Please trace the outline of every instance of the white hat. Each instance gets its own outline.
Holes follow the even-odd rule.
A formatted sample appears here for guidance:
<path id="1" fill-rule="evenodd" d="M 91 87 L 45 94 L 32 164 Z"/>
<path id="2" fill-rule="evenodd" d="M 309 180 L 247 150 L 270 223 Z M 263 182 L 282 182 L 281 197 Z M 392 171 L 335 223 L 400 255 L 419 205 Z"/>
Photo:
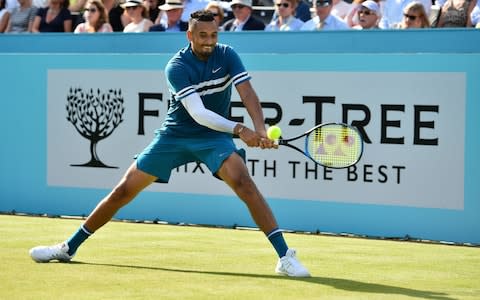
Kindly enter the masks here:
<path id="1" fill-rule="evenodd" d="M 237 5 L 241 5 L 250 7 L 251 9 L 252 5 L 252 0 L 234 0 L 230 3 L 230 7 L 231 7 L 237 4 Z"/>
<path id="2" fill-rule="evenodd" d="M 166 0 L 165 4 L 162 5 L 158 7 L 161 10 L 166 11 L 175 9 L 182 8 L 184 7 L 182 1 L 180 0 Z"/>
<path id="3" fill-rule="evenodd" d="M 362 1 L 361 6 L 365 7 L 371 11 L 375 12 L 377 15 L 379 12 L 379 6 L 375 1 L 371 0 L 367 0 L 363 2 Z"/>
<path id="4" fill-rule="evenodd" d="M 144 5 L 143 4 L 142 0 L 127 0 L 126 2 L 120 5 L 122 8 L 138 6 Z"/>

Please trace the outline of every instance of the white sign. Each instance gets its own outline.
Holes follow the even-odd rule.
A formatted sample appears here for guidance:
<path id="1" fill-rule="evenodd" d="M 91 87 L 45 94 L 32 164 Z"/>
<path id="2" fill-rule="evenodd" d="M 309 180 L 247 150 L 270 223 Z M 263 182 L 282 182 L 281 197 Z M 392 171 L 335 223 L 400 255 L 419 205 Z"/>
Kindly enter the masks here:
<path id="1" fill-rule="evenodd" d="M 269 198 L 438 208 L 462 210 L 464 206 L 464 134 L 466 77 L 464 73 L 352 72 L 251 72 L 252 82 L 263 104 L 265 117 L 277 121 L 285 137 L 297 136 L 319 122 L 354 122 L 366 136 L 364 155 L 356 166 L 348 169 L 336 170 L 319 167 L 295 151 L 285 147 L 274 150 L 247 149 L 247 166 L 263 194 Z M 160 127 L 167 109 L 169 95 L 163 71 L 75 70 L 48 70 L 48 163 L 48 185 L 57 186 L 94 188 L 111 188 L 118 182 L 134 158 L 152 139 L 154 130 Z M 148 189 L 154 191 L 216 195 L 234 195 L 222 181 L 213 178 L 205 165 L 189 164 L 173 171 L 169 184 L 154 184 Z M 88 124 L 79 126 L 78 115 L 100 114 L 106 128 L 103 134 L 88 132 Z M 233 95 L 232 117 L 251 124 L 245 109 L 238 107 L 239 98 L 235 91 Z M 82 108 L 82 103 L 96 97 L 110 97 L 108 107 Z M 238 147 L 246 147 L 239 139 Z"/>

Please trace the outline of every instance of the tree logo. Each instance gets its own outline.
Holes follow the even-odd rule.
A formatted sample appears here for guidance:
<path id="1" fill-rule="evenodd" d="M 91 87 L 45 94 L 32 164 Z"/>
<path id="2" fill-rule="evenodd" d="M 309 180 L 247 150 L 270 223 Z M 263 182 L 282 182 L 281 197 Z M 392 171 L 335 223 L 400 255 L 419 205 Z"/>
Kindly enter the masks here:
<path id="1" fill-rule="evenodd" d="M 67 114 L 67 119 L 75 128 L 80 135 L 90 141 L 90 149 L 91 159 L 87 163 L 81 164 L 71 164 L 71 166 L 96 167 L 103 168 L 119 168 L 117 167 L 109 166 L 103 163 L 98 156 L 97 151 L 97 146 L 98 142 L 110 136 L 123 120 L 123 114 L 125 109 L 123 105 L 124 100 L 121 89 L 115 90 L 110 88 L 107 93 L 102 93 L 99 88 L 95 91 L 92 89 L 85 91 L 81 88 L 73 88 L 71 87 L 67 96 L 67 102 L 66 106 Z"/>

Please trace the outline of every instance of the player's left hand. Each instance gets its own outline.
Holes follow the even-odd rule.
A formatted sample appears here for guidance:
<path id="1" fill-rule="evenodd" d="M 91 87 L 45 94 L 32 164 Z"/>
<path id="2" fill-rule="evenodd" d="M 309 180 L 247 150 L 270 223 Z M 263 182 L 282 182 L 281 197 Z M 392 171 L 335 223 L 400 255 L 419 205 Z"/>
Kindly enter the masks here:
<path id="1" fill-rule="evenodd" d="M 278 148 L 278 144 L 275 143 L 275 141 L 270 139 L 266 137 L 261 137 L 259 143 L 259 147 L 262 149 L 269 149 L 273 148 L 276 149 Z"/>

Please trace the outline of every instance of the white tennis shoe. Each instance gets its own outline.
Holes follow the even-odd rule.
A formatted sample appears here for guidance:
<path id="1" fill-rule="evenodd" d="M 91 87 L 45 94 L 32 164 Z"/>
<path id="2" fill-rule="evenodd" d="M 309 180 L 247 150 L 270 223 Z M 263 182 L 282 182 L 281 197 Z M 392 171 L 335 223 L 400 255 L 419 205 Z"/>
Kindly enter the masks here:
<path id="1" fill-rule="evenodd" d="M 288 249 L 286 255 L 279 259 L 275 270 L 277 274 L 285 275 L 293 277 L 310 277 L 310 273 L 308 271 L 299 261 L 296 257 L 296 251 L 293 249 Z"/>
<path id="2" fill-rule="evenodd" d="M 44 263 L 48 262 L 52 260 L 57 260 L 61 262 L 68 262 L 72 259 L 74 255 L 69 255 L 68 253 L 69 247 L 67 243 L 64 242 L 59 244 L 51 246 L 38 246 L 33 248 L 29 251 L 31 258 L 35 261 L 39 263 Z"/>

